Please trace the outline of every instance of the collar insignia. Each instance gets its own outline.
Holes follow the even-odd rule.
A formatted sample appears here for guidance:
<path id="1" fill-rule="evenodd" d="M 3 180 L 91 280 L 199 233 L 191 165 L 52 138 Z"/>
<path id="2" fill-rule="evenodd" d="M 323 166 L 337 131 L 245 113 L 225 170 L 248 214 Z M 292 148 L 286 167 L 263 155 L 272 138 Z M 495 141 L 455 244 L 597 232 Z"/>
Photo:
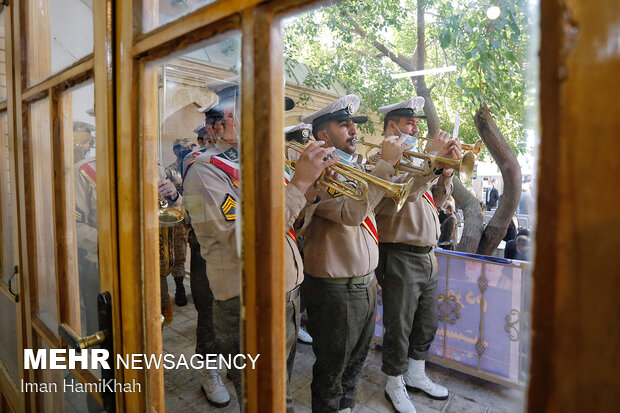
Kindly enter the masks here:
<path id="1" fill-rule="evenodd" d="M 222 153 L 228 159 L 232 161 L 237 161 L 239 158 L 239 154 L 236 148 L 232 147 Z"/>

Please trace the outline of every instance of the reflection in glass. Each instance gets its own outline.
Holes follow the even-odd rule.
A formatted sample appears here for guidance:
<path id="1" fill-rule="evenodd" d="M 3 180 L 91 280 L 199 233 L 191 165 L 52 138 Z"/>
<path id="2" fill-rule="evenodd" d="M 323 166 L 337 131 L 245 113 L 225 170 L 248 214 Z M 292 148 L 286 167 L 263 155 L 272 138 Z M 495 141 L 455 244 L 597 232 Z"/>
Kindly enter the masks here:
<path id="1" fill-rule="evenodd" d="M 165 62 L 156 68 L 160 76 L 159 105 L 159 159 L 152 159 L 153 163 L 159 162 L 161 311 L 164 317 L 163 352 L 188 357 L 194 355 L 221 354 L 226 358 L 240 353 L 240 264 L 238 250 L 238 228 L 240 193 L 239 181 L 240 105 L 239 65 L 240 61 L 240 35 L 230 33 L 218 42 Z M 166 370 L 164 374 L 168 409 L 176 410 L 190 406 L 201 408 L 207 404 L 236 406 L 241 395 L 241 370 L 231 369 L 190 369 L 194 388 L 181 390 L 177 384 L 186 379 L 188 373 L 181 370 Z M 164 221 L 175 221 L 173 211 L 185 209 L 189 220 L 171 225 Z M 185 276 L 189 268 L 189 281 Z"/>
<path id="2" fill-rule="evenodd" d="M 53 190 L 53 170 L 52 159 L 58 148 L 52 148 L 50 133 L 49 108 L 49 97 L 29 105 L 29 128 L 31 140 L 30 154 L 33 178 L 34 227 L 36 275 L 37 313 L 43 322 L 53 331 L 57 330 L 58 321 L 55 246 L 54 209 Z"/>
<path id="3" fill-rule="evenodd" d="M 94 39 L 93 34 L 93 22 L 92 1 L 72 0 L 27 0 L 26 7 L 27 51 L 27 75 L 28 85 L 35 84 L 71 65 L 82 58 L 93 52 Z M 70 12 L 71 19 L 67 18 Z"/>
<path id="4" fill-rule="evenodd" d="M 97 295 L 99 291 L 99 272 L 97 250 L 97 201 L 95 143 L 94 90 L 93 82 L 66 91 L 61 95 L 59 109 L 62 114 L 61 131 L 63 136 L 65 159 L 65 176 L 67 207 L 66 211 L 68 263 L 68 286 L 69 308 L 81 311 L 70 311 L 68 322 L 75 331 L 84 335 L 92 334 L 98 330 L 97 304 Z"/>
<path id="5" fill-rule="evenodd" d="M 143 32 L 147 32 L 157 27 L 175 20 L 199 8 L 215 2 L 217 0 L 149 0 L 143 2 Z"/>
<path id="6" fill-rule="evenodd" d="M 4 100 L 7 96 L 7 89 L 6 64 L 6 26 L 5 21 L 6 15 L 4 7 L 0 12 L 0 100 Z"/>
<path id="7" fill-rule="evenodd" d="M 11 169 L 11 161 L 14 153 L 9 144 L 7 124 L 7 113 L 3 111 L 0 115 L 0 215 L 1 219 L 0 224 L 1 235 L 0 244 L 0 279 L 7 284 L 14 271 L 15 262 L 14 255 L 14 248 L 15 242 L 13 228 L 14 221 L 12 208 L 14 204 L 13 195 L 13 177 Z M 18 278 L 13 278 L 12 287 L 14 291 L 18 291 Z"/>
<path id="8" fill-rule="evenodd" d="M 18 345 L 17 336 L 17 328 L 16 307 L 15 303 L 8 299 L 4 294 L 0 292 L 0 314 L 3 314 L 0 318 L 0 331 L 3 331 L 0 335 L 0 360 L 7 369 L 12 379 L 16 382 L 19 379 L 17 345 Z"/>

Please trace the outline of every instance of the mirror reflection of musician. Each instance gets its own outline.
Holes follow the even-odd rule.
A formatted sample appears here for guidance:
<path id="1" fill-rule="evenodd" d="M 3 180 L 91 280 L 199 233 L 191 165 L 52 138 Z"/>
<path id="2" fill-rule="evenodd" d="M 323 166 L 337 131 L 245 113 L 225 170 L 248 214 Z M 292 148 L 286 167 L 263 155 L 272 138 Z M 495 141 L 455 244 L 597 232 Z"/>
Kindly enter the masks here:
<path id="1" fill-rule="evenodd" d="M 187 305 L 187 301 L 185 289 L 183 283 L 185 272 L 185 267 L 187 244 L 187 238 L 189 229 L 189 225 L 183 223 L 179 223 L 173 229 L 174 233 L 173 237 L 174 247 L 174 261 L 171 274 L 173 276 L 176 288 L 175 295 L 175 301 L 176 305 L 181 306 Z M 191 152 L 196 144 L 191 143 L 190 139 L 186 137 L 179 137 L 174 140 L 173 145 L 173 151 L 176 156 L 176 160 L 165 168 L 165 174 L 167 179 L 173 183 L 178 194 L 182 192 L 182 162 L 184 157 Z"/>
<path id="2" fill-rule="evenodd" d="M 161 310 L 164 317 L 164 324 L 166 325 L 171 323 L 173 319 L 172 307 L 167 284 L 167 276 L 173 274 L 177 289 L 177 294 L 180 292 L 179 298 L 185 300 L 185 306 L 187 302 L 183 285 L 185 254 L 184 244 L 185 240 L 183 232 L 183 223 L 178 223 L 169 229 L 171 236 L 167 241 L 172 243 L 174 261 L 172 264 L 172 272 L 164 270 L 168 266 L 164 261 L 165 258 L 164 251 L 160 251 L 160 280 Z M 158 199 L 166 199 L 166 207 L 182 211 L 182 198 L 180 194 L 172 181 L 167 178 L 165 170 L 161 165 L 158 165 Z M 179 257 L 176 256 L 178 245 L 182 241 L 184 250 L 179 252 Z"/>
<path id="3" fill-rule="evenodd" d="M 81 335 L 93 334 L 99 330 L 99 326 L 97 306 L 97 297 L 100 290 L 99 279 L 97 225 L 96 163 L 94 153 L 95 137 L 94 139 L 95 126 L 84 122 L 74 122 L 73 127 L 74 169 L 74 185 L 76 232 L 77 256 L 80 298 L 81 330 L 79 330 Z M 87 409 L 91 413 L 100 412 L 104 410 L 89 392 L 86 396 Z M 93 111 L 91 116 L 95 116 Z"/>

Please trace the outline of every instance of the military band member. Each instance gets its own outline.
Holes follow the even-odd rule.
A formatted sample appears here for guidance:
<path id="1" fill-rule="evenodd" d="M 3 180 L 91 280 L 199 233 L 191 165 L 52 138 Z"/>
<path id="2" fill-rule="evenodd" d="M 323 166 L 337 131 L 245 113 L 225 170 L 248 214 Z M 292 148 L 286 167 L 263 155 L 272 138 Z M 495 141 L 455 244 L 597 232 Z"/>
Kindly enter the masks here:
<path id="1" fill-rule="evenodd" d="M 224 125 L 223 113 L 217 108 L 218 99 L 209 105 L 198 109 L 198 112 L 205 114 L 205 121 L 193 131 L 198 134 L 197 141 L 202 148 L 214 145 L 223 135 Z"/>
<path id="2" fill-rule="evenodd" d="M 397 412 L 415 413 L 415 408 L 409 397 L 406 389 L 419 390 L 435 399 L 444 399 L 449 396 L 446 388 L 432 382 L 425 374 L 425 362 L 438 325 L 437 302 L 437 262 L 433 250 L 440 235 L 436 204 L 442 205 L 452 191 L 452 169 L 437 169 L 429 175 L 414 174 L 414 186 L 404 206 L 398 213 L 393 202 L 381 201 L 375 210 L 379 235 L 379 264 L 376 271 L 378 280 L 382 288 L 384 326 L 383 355 L 382 371 L 388 375 L 385 391 L 386 396 Z M 418 97 L 379 108 L 380 113 L 385 114 L 384 129 L 386 139 L 395 135 L 410 139 L 418 133 L 418 119 L 427 117 L 419 113 L 424 105 L 424 98 Z M 432 152 L 439 156 L 454 158 L 460 157 L 460 144 L 456 141 L 450 141 L 447 133 L 439 130 L 433 140 Z M 402 174 L 394 179 L 407 179 L 412 175 Z"/>
<path id="3" fill-rule="evenodd" d="M 301 123 L 296 125 L 284 128 L 286 142 L 295 142 L 306 146 L 312 140 L 312 124 Z M 299 312 L 300 316 L 298 334 L 297 339 L 298 337 L 299 342 L 306 344 L 312 344 L 312 337 L 307 331 L 305 327 L 301 325 L 301 315 L 306 309 L 306 302 L 304 290 L 305 280 L 301 287 Z M 293 150 L 288 150 L 286 155 L 290 160 L 299 159 L 299 154 Z M 297 240 L 297 244 L 302 254 L 302 260 L 303 258 L 303 236 L 298 236 Z"/>
<path id="4" fill-rule="evenodd" d="M 309 143 L 311 139 L 312 135 L 312 125 L 305 123 L 301 123 L 296 125 L 284 128 L 285 136 L 285 141 L 294 141 L 301 144 L 305 145 Z"/>
<path id="5" fill-rule="evenodd" d="M 171 208 L 181 210 L 182 198 L 174 184 L 167 178 L 165 170 L 161 165 L 158 165 L 158 195 L 159 199 L 165 198 L 167 204 L 166 208 Z M 160 254 L 160 283 L 161 305 L 162 314 L 164 317 L 164 324 L 167 325 L 173 321 L 173 315 L 170 297 L 168 292 L 167 277 L 170 273 L 164 273 L 164 256 Z M 175 244 L 176 242 L 177 227 L 184 224 L 180 223 L 176 225 L 171 229 L 175 237 Z M 173 265 L 178 265 L 175 256 L 175 261 Z M 183 274 L 179 280 L 182 282 Z M 182 255 L 184 260 L 185 254 Z"/>
<path id="6" fill-rule="evenodd" d="M 173 227 L 174 235 L 174 254 L 175 260 L 172 269 L 171 275 L 173 276 L 176 288 L 175 295 L 175 301 L 176 305 L 181 306 L 187 305 L 187 299 L 183 282 L 185 274 L 185 267 L 188 231 L 190 227 L 185 224 L 179 224 Z M 179 137 L 174 140 L 173 145 L 173 150 L 177 160 L 165 168 L 166 177 L 173 183 L 178 193 L 182 193 L 182 162 L 185 156 L 192 151 L 194 144 L 192 144 L 190 139 L 186 137 Z"/>
<path id="7" fill-rule="evenodd" d="M 313 367 L 312 392 L 312 410 L 318 412 L 350 411 L 355 404 L 356 387 L 369 347 L 374 330 L 376 306 L 376 287 L 374 273 L 378 260 L 378 241 L 373 210 L 384 194 L 381 190 L 371 185 L 365 199 L 357 201 L 330 189 L 324 193 L 312 216 L 307 217 L 303 250 L 308 296 L 308 329 L 313 338 L 313 350 L 317 359 Z M 356 95 L 348 95 L 303 118 L 301 122 L 312 123 L 314 137 L 335 148 L 341 162 L 349 162 L 355 157 L 357 130 L 354 124 L 366 122 L 367 117 L 353 115 L 361 103 Z M 382 150 L 384 158 L 378 162 L 372 174 L 388 181 L 395 172 L 394 166 L 402 156 L 404 138 L 385 139 Z M 363 170 L 363 166 L 351 163 L 353 167 Z"/>

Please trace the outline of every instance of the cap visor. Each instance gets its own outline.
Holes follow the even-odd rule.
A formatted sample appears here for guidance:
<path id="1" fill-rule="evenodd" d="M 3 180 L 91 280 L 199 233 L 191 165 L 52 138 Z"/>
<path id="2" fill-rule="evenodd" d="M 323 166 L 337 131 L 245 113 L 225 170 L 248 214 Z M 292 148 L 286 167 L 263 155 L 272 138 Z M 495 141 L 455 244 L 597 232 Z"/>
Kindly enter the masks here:
<path id="1" fill-rule="evenodd" d="M 368 119 L 366 116 L 351 116 L 350 118 L 353 122 L 358 124 L 365 123 L 369 120 Z"/>
<path id="2" fill-rule="evenodd" d="M 292 110 L 295 106 L 295 104 L 292 98 L 286 97 L 285 98 L 285 111 L 287 111 Z"/>

